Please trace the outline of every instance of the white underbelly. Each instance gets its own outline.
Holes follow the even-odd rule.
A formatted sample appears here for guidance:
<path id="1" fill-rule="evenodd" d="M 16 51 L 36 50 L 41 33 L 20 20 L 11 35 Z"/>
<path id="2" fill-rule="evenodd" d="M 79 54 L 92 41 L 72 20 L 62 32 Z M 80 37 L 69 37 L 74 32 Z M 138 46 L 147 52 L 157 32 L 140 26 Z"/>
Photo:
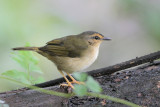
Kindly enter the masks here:
<path id="1" fill-rule="evenodd" d="M 82 57 L 81 58 L 77 58 L 61 57 L 55 57 L 54 59 L 54 63 L 57 65 L 58 69 L 65 71 L 63 72 L 71 73 L 81 71 L 89 67 L 97 58 L 99 51 L 99 49 L 92 50 L 94 51 L 93 53 L 95 54 L 92 54 L 89 52 Z"/>

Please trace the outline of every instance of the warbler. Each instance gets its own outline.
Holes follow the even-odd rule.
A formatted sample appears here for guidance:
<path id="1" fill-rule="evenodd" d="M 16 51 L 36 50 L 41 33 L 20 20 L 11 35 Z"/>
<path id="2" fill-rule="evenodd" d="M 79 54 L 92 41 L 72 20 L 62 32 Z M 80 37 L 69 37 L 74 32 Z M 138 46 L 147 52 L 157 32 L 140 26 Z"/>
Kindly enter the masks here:
<path id="1" fill-rule="evenodd" d="M 83 70 L 91 65 L 97 58 L 99 51 L 100 44 L 101 44 L 103 40 L 111 40 L 110 38 L 106 37 L 99 33 L 94 31 L 87 31 L 85 32 L 80 33 L 82 34 L 75 35 L 71 35 L 53 40 L 48 42 L 47 45 L 46 45 L 42 47 L 21 47 L 13 48 L 13 50 L 19 50 L 34 51 L 46 57 L 50 60 L 56 65 L 58 70 L 66 80 L 67 84 L 60 84 L 63 86 L 68 86 L 72 88 L 74 88 L 72 84 L 72 83 L 81 84 L 83 83 L 74 79 L 70 74 L 74 72 L 77 72 Z M 69 81 L 66 77 L 63 72 L 64 72 L 71 78 L 72 82 Z"/>

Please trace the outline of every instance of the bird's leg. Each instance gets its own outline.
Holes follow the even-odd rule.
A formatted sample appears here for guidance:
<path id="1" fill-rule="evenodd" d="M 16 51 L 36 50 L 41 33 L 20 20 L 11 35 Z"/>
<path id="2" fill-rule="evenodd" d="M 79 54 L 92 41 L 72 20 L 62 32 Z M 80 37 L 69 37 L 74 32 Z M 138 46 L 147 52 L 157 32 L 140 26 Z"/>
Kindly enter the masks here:
<path id="1" fill-rule="evenodd" d="M 72 85 L 70 81 L 69 83 L 69 80 L 65 77 L 64 73 L 60 70 L 59 71 L 62 75 L 66 81 L 68 83 L 66 84 L 59 84 L 62 86 L 66 86 L 70 87 L 74 89 L 73 85 Z"/>
<path id="2" fill-rule="evenodd" d="M 84 84 L 84 82 L 82 82 L 75 80 L 69 73 L 65 73 L 72 79 L 72 82 L 70 83 L 82 84 Z"/>

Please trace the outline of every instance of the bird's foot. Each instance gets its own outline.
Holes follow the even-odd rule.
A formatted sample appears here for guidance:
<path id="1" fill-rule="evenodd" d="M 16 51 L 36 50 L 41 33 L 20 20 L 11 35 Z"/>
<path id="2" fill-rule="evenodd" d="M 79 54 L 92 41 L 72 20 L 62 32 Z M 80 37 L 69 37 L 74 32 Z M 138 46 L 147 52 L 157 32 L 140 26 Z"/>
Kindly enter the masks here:
<path id="1" fill-rule="evenodd" d="M 60 86 L 71 87 L 73 90 L 74 88 L 74 87 L 71 83 L 70 81 L 68 84 L 60 84 Z"/>
<path id="2" fill-rule="evenodd" d="M 86 83 L 78 81 L 74 80 L 70 83 L 82 84 L 83 85 Z"/>

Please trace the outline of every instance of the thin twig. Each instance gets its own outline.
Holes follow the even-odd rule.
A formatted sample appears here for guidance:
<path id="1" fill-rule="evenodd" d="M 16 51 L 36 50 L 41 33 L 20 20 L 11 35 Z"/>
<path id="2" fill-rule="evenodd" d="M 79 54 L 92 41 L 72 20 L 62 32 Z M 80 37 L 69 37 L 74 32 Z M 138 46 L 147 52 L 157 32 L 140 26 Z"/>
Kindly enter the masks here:
<path id="1" fill-rule="evenodd" d="M 138 105 L 128 101 L 121 99 L 109 96 L 101 94 L 96 93 L 92 93 L 88 92 L 87 95 L 88 96 L 95 97 L 99 98 L 113 101 L 119 103 L 130 106 L 131 107 L 142 107 Z"/>
<path id="2" fill-rule="evenodd" d="M 56 91 L 48 90 L 34 86 L 29 85 L 21 82 L 14 79 L 3 76 L 0 76 L 1 79 L 9 80 L 10 81 L 18 84 L 22 86 L 27 87 L 30 89 L 32 89 L 46 94 L 58 96 L 68 98 L 75 95 L 74 93 L 69 94 Z"/>

